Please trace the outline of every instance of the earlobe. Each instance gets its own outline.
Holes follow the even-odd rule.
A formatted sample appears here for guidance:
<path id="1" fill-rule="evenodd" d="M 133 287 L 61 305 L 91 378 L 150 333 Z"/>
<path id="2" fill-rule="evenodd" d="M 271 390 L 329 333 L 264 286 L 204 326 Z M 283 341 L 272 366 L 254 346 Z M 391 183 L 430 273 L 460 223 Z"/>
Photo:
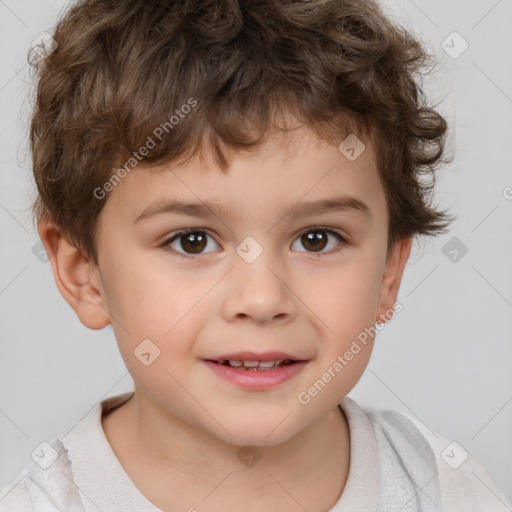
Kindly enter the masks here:
<path id="1" fill-rule="evenodd" d="M 102 329 L 111 322 L 108 314 L 100 283 L 94 284 L 91 280 L 92 273 L 96 270 L 96 266 L 92 261 L 85 258 L 63 235 L 56 225 L 48 221 L 38 221 L 38 232 L 45 249 L 52 268 L 56 284 L 61 294 L 74 310 L 83 324 L 92 329 Z"/>
<path id="2" fill-rule="evenodd" d="M 393 316 L 393 306 L 396 301 L 406 263 L 409 257 L 412 245 L 413 237 L 398 240 L 394 245 L 386 262 L 380 288 L 376 322 L 385 323 Z"/>

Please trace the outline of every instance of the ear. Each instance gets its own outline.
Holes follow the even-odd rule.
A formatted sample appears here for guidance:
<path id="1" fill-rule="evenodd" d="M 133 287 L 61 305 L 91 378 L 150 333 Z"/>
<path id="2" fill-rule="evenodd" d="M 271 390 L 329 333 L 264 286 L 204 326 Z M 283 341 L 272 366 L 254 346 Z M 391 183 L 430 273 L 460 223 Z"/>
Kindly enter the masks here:
<path id="1" fill-rule="evenodd" d="M 379 297 L 376 321 L 383 323 L 387 322 L 393 315 L 394 308 L 393 307 L 396 301 L 406 263 L 410 254 L 412 243 L 412 237 L 408 237 L 397 241 L 390 250 L 387 256 L 379 293 Z"/>
<path id="2" fill-rule="evenodd" d="M 83 324 L 91 329 L 102 329 L 111 322 L 106 308 L 98 266 L 90 260 L 85 258 L 63 235 L 56 225 L 48 221 L 38 221 L 38 232 L 45 249 L 52 268 L 56 284 L 63 297 L 70 305 L 76 313 Z"/>

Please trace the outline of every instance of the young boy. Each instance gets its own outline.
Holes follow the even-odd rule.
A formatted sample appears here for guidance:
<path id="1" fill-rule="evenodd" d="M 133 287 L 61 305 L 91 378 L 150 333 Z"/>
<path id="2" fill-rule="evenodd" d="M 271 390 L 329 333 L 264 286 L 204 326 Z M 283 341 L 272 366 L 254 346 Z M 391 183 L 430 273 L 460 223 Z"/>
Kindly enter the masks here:
<path id="1" fill-rule="evenodd" d="M 450 442 L 400 412 L 364 410 L 346 396 L 359 380 L 369 361 L 377 328 L 394 316 L 402 276 L 414 235 L 432 235 L 446 230 L 451 217 L 429 205 L 430 181 L 444 153 L 446 120 L 427 104 L 413 77 L 428 56 L 410 33 L 390 22 L 372 0 L 251 1 L 78 0 L 39 49 L 37 99 L 31 127 L 31 143 L 38 197 L 34 206 L 40 232 L 59 290 L 86 327 L 100 330 L 111 323 L 124 361 L 134 381 L 134 391 L 102 400 L 78 424 L 41 446 L 39 457 L 3 495 L 1 511 L 203 512 L 254 511 L 360 512 L 365 511 L 510 511 L 505 499 L 483 467 L 472 458 L 448 465 L 442 453 L 461 458 Z"/>

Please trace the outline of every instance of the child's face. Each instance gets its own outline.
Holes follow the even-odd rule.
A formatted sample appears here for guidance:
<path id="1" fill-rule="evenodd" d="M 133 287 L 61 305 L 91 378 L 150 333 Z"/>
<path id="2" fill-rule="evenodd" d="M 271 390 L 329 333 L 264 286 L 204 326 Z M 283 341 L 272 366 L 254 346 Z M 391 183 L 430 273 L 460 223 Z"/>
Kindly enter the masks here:
<path id="1" fill-rule="evenodd" d="M 303 128 L 283 141 L 276 139 L 253 155 L 235 153 L 228 173 L 196 163 L 162 172 L 139 168 L 133 171 L 112 191 L 98 221 L 99 271 L 92 269 L 125 362 L 135 382 L 139 401 L 233 444 L 273 445 L 291 437 L 332 409 L 352 389 L 364 371 L 372 350 L 372 336 L 353 350 L 350 360 L 345 355 L 359 335 L 374 324 L 380 314 L 390 315 L 408 252 L 397 248 L 386 261 L 388 215 L 385 194 L 377 172 L 373 147 L 365 140 L 366 150 L 352 163 L 335 147 L 321 142 Z M 222 377 L 206 361 L 242 351 L 285 353 L 298 360 L 307 360 L 290 379 L 265 387 L 261 382 L 266 370 L 230 370 L 252 372 L 259 378 L 249 387 Z M 172 201 L 221 204 L 222 211 L 191 216 L 171 212 L 137 218 L 158 204 Z M 352 207 L 299 213 L 311 203 L 352 198 L 368 206 L 368 213 Z M 163 247 L 164 242 L 188 227 L 202 232 L 176 238 Z M 142 363 L 155 357 L 155 344 L 160 355 L 148 366 Z M 346 238 L 342 242 L 328 229 Z M 317 383 L 318 391 L 309 391 Z"/>

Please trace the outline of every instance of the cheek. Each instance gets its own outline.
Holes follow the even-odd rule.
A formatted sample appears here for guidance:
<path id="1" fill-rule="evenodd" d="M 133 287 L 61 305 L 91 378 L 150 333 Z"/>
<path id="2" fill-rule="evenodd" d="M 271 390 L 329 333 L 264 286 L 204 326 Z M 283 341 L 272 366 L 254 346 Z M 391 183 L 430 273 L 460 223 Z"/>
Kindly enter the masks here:
<path id="1" fill-rule="evenodd" d="M 132 257 L 119 259 L 118 265 L 112 264 L 105 273 L 108 277 L 108 281 L 105 287 L 109 313 L 125 325 L 126 329 L 130 332 L 139 335 L 160 337 L 170 329 L 193 306 L 202 290 L 196 290 L 197 284 L 183 282 L 183 276 L 175 271 L 175 275 L 169 273 L 169 269 L 163 269 L 151 264 L 133 255 Z"/>
<path id="2" fill-rule="evenodd" d="M 331 387 L 333 400 L 349 391 L 363 373 L 368 363 L 373 346 L 379 289 L 380 267 L 377 258 L 366 256 L 371 251 L 361 252 L 337 272 L 332 272 L 324 282 L 323 288 L 316 296 L 316 305 L 319 317 L 327 326 L 321 327 L 325 335 L 322 350 L 323 370 L 337 376 L 331 380 L 336 383 Z M 324 373 L 325 380 L 330 378 Z"/>
<path id="3" fill-rule="evenodd" d="M 320 310 L 328 313 L 329 318 L 333 319 L 336 325 L 333 329 L 339 335 L 354 334 L 353 329 L 362 328 L 375 323 L 381 276 L 379 262 L 367 257 L 361 250 L 347 265 L 341 267 L 338 272 L 332 272 L 324 282 L 322 293 L 317 294 L 320 305 Z"/>
<path id="4" fill-rule="evenodd" d="M 160 365 L 171 366 L 177 361 L 183 360 L 190 351 L 201 324 L 196 320 L 207 302 L 197 301 L 206 294 L 211 285 L 184 277 L 183 272 L 176 271 L 172 274 L 154 265 L 143 264 L 132 257 L 123 259 L 123 264 L 111 269 L 107 269 L 108 281 L 105 287 L 109 313 L 123 359 L 130 370 L 140 371 L 139 361 L 133 361 L 134 355 L 142 341 L 148 339 L 157 347 L 153 349 L 151 343 L 146 342 L 150 350 L 161 353 L 151 366 L 156 370 Z"/>

